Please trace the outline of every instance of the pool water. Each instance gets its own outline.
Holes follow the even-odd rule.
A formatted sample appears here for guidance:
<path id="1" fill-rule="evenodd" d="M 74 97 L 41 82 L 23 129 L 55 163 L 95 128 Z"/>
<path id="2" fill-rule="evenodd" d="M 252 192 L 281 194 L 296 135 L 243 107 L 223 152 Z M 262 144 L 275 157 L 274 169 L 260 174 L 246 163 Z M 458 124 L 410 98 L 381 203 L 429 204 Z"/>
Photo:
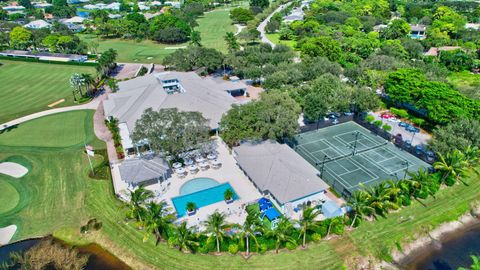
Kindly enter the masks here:
<path id="1" fill-rule="evenodd" d="M 213 204 L 224 200 L 224 193 L 227 189 L 231 189 L 234 193 L 233 199 L 235 200 L 239 198 L 229 183 L 219 184 L 217 182 L 217 185 L 202 189 L 195 192 L 179 196 L 172 198 L 172 201 L 177 213 L 177 217 L 183 217 L 186 213 L 186 205 L 190 202 L 194 202 L 198 208 Z M 198 179 L 203 179 L 202 177 Z M 212 180 L 216 182 L 213 178 Z M 195 179 L 190 181 L 197 180 Z M 195 186 L 197 185 L 191 184 Z M 209 183 L 212 184 L 212 182 Z"/>
<path id="2" fill-rule="evenodd" d="M 190 180 L 181 186 L 180 191 L 180 195 L 184 195 L 196 192 L 202 190 L 206 189 L 219 185 L 219 184 L 216 180 L 209 178 L 196 178 L 191 180 Z"/>

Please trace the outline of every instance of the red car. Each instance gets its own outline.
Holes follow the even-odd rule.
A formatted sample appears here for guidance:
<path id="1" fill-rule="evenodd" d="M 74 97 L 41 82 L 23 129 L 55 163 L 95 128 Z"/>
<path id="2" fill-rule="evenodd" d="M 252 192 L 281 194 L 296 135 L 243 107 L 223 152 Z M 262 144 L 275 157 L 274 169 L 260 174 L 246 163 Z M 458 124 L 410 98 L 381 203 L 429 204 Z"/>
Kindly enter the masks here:
<path id="1" fill-rule="evenodd" d="M 394 117 L 392 114 L 388 113 L 382 113 L 381 116 L 381 118 L 385 119 L 389 119 Z"/>

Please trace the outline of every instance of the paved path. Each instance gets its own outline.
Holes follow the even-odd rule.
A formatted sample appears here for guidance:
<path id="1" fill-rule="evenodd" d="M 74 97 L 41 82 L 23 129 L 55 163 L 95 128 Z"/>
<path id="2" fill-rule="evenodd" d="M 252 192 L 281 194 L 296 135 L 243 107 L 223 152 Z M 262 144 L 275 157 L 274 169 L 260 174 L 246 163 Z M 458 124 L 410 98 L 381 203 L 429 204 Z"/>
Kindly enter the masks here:
<path id="1" fill-rule="evenodd" d="M 281 5 L 270 14 L 265 20 L 261 22 L 257 28 L 261 35 L 261 41 L 264 43 L 270 44 L 274 49 L 275 45 L 275 44 L 266 37 L 265 27 L 272 17 L 274 15 L 290 5 L 291 5 L 292 2 L 288 2 L 288 3 Z"/>
<path id="2" fill-rule="evenodd" d="M 31 120 L 36 119 L 41 117 L 58 113 L 71 111 L 91 109 L 95 111 L 102 101 L 106 98 L 106 94 L 102 94 L 102 95 L 96 98 L 90 102 L 85 104 L 65 107 L 52 109 L 39 112 L 35 113 L 15 119 L 0 125 L 0 131 L 11 126 L 17 125 L 25 122 Z"/>

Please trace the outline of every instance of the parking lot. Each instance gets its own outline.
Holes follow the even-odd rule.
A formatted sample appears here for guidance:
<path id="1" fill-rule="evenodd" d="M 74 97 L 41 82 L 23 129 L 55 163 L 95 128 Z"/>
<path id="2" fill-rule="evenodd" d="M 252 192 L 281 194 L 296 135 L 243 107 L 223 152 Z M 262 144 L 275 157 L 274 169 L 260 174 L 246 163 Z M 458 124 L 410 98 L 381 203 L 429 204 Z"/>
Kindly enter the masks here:
<path id="1" fill-rule="evenodd" d="M 381 111 L 377 112 L 371 112 L 370 114 L 374 116 L 376 121 L 377 120 L 381 120 L 384 124 L 388 124 L 392 126 L 392 130 L 389 132 L 394 135 L 399 134 L 401 134 L 404 141 L 406 140 L 410 140 L 411 141 L 413 137 L 413 141 L 412 144 L 413 146 L 420 145 L 426 145 L 431 138 L 431 135 L 420 129 L 420 132 L 415 134 L 406 130 L 404 127 L 400 127 L 398 122 L 391 122 L 386 119 L 381 118 L 380 115 L 385 111 Z"/>

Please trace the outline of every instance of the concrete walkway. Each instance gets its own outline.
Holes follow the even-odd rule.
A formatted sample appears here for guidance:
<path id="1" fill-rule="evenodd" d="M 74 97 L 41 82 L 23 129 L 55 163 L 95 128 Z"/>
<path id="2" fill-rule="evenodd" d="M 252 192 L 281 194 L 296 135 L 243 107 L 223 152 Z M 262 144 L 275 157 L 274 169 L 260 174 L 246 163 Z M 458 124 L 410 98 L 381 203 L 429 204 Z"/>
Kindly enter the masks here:
<path id="1" fill-rule="evenodd" d="M 289 2 L 280 6 L 271 13 L 265 20 L 261 22 L 257 28 L 257 29 L 260 33 L 261 37 L 261 42 L 269 44 L 273 47 L 271 48 L 275 48 L 276 45 L 270 40 L 267 38 L 265 30 L 266 26 L 272 17 L 277 13 L 289 6 L 293 2 Z"/>

